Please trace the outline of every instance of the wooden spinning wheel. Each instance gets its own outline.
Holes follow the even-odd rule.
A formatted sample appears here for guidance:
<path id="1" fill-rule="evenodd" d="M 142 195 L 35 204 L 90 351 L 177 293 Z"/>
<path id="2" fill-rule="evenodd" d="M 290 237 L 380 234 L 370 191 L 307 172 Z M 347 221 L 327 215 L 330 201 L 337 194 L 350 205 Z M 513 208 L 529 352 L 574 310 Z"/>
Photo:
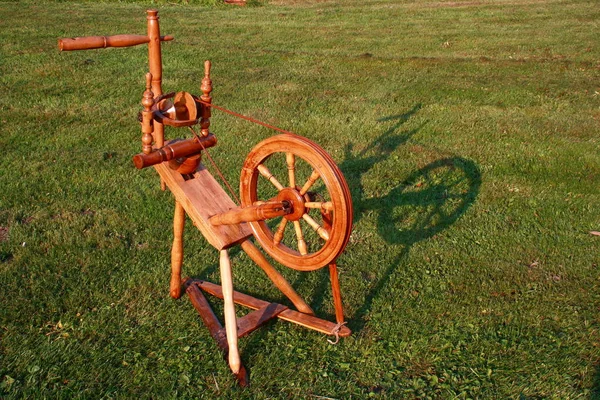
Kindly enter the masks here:
<path id="1" fill-rule="evenodd" d="M 68 38 L 58 40 L 60 50 L 83 50 L 110 47 L 127 47 L 148 43 L 149 65 L 140 113 L 142 152 L 132 158 L 137 169 L 153 166 L 160 177 L 163 190 L 168 187 L 175 199 L 171 261 L 170 296 L 176 299 L 186 293 L 219 347 L 227 354 L 230 367 L 241 385 L 248 385 L 248 375 L 239 355 L 237 340 L 274 318 L 282 319 L 337 338 L 350 335 L 351 331 L 345 324 L 336 261 L 348 242 L 352 227 L 352 204 L 347 183 L 331 157 L 319 146 L 305 138 L 212 104 L 211 62 L 206 61 L 200 87 L 202 95 L 198 97 L 185 92 L 163 94 L 161 42 L 173 40 L 173 36 L 160 36 L 157 10 L 147 10 L 148 35 L 123 35 Z M 217 138 L 210 130 L 210 119 L 213 108 L 285 133 L 267 139 L 255 146 L 244 162 L 241 175 L 241 205 L 237 206 L 202 163 L 202 152 L 213 162 L 207 149 L 216 146 Z M 302 271 L 312 271 L 328 265 L 336 323 L 316 317 L 313 310 L 251 241 L 253 235 L 265 251 L 284 266 Z M 219 251 L 220 285 L 197 279 L 182 279 L 183 251 L 183 236 L 186 214 L 212 246 Z M 241 247 L 295 308 L 258 299 L 234 290 L 229 249 L 237 244 Z M 193 138 L 164 140 L 165 125 L 171 129 L 185 127 L 193 131 Z M 223 299 L 225 328 L 216 317 L 204 293 Z M 255 310 L 240 318 L 236 315 L 235 304 Z M 287 177 L 282 185 L 278 178 Z M 199 134 L 193 127 L 199 125 Z M 223 177 L 215 163 L 214 168 Z"/>
<path id="2" fill-rule="evenodd" d="M 273 231 L 266 220 L 249 221 L 254 235 L 265 251 L 282 264 L 296 270 L 311 271 L 325 266 L 333 262 L 343 250 L 350 236 L 352 225 L 352 205 L 348 187 L 344 178 L 336 164 L 322 148 L 306 138 L 289 134 L 283 134 L 266 139 L 257 145 L 246 158 L 241 175 L 240 192 L 242 207 L 247 207 L 272 201 L 287 203 L 290 209 L 289 214 L 283 215 Z M 267 165 L 268 159 L 275 159 L 283 165 L 287 176 L 287 185 L 282 184 L 275 174 Z M 276 191 L 274 198 L 261 199 L 259 195 L 259 180 L 265 179 Z M 306 179 L 300 180 L 298 175 L 301 162 L 308 171 Z M 308 244 L 305 232 L 307 228 L 315 233 L 311 234 L 314 243 Z M 320 185 L 322 193 L 312 190 Z M 289 229 L 287 225 L 293 225 L 293 229 Z"/>

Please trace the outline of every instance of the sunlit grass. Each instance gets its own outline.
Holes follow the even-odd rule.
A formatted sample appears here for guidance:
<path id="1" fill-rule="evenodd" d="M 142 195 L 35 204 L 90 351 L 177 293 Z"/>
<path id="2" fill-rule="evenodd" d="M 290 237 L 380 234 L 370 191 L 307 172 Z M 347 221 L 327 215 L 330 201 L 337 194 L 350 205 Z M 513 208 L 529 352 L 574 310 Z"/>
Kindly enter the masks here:
<path id="1" fill-rule="evenodd" d="M 599 387 L 599 238 L 588 233 L 600 230 L 600 149 L 598 143 L 600 115 L 598 26 L 600 11 L 594 1 L 520 1 L 430 2 L 377 0 L 317 1 L 282 0 L 251 7 L 214 7 L 168 2 L 151 4 L 160 9 L 162 34 L 173 34 L 177 40 L 163 45 L 164 90 L 199 92 L 203 60 L 212 59 L 215 103 L 309 137 L 329 151 L 347 178 L 353 198 L 355 227 L 346 252 L 338 261 L 347 318 L 354 335 L 331 347 L 320 334 L 277 321 L 240 341 L 243 360 L 252 371 L 252 387 L 239 390 L 214 343 L 187 300 L 173 301 L 167 296 L 173 196 L 160 190 L 156 172 L 135 170 L 130 157 L 142 149 L 137 118 L 148 64 L 145 47 L 58 53 L 57 37 L 145 32 L 145 3 L 0 2 L 0 129 L 0 398 L 140 397 L 265 398 L 595 398 Z M 220 141 L 211 153 L 236 189 L 243 160 L 254 145 L 274 132 L 214 111 L 211 128 Z M 218 281 L 218 255 L 189 222 L 186 228 L 184 273 Z M 280 268 L 319 314 L 334 320 L 327 270 L 305 273 Z M 288 304 L 247 257 L 233 250 L 234 284 L 240 291 Z M 170 138 L 188 133 L 168 131 Z"/>

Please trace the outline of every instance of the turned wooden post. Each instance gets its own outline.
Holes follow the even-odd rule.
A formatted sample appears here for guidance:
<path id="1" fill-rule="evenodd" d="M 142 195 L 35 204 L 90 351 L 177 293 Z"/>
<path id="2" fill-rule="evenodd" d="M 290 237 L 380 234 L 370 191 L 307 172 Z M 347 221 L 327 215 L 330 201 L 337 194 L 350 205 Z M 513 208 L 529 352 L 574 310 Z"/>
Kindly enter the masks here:
<path id="1" fill-rule="evenodd" d="M 212 99 L 210 95 L 212 88 L 212 82 L 210 76 L 211 62 L 207 59 L 204 64 L 205 73 L 201 83 L 201 90 L 203 94 L 200 98 L 203 102 L 211 103 Z M 208 136 L 209 132 L 210 121 L 211 113 L 211 109 L 209 106 L 202 104 L 202 113 L 200 122 L 201 128 L 201 132 L 202 136 Z"/>
<path id="2" fill-rule="evenodd" d="M 144 108 L 142 112 L 142 151 L 145 155 L 151 153 L 153 140 L 153 120 L 151 108 L 154 104 L 154 96 L 151 88 L 152 74 L 147 72 L 146 77 L 146 89 L 143 94 L 142 104 Z"/>
<path id="3" fill-rule="evenodd" d="M 146 10 L 147 14 L 147 29 L 149 41 L 148 44 L 148 55 L 149 69 L 152 76 L 152 90 L 155 96 L 159 96 L 163 94 L 162 89 L 162 63 L 159 22 L 158 11 L 154 9 Z M 158 121 L 154 121 L 154 130 L 153 135 L 156 148 L 162 148 L 164 145 L 164 125 Z M 160 183 L 162 191 L 166 190 L 166 183 L 161 179 Z"/>
<path id="4" fill-rule="evenodd" d="M 183 236 L 185 221 L 185 212 L 183 206 L 176 200 L 175 205 L 174 219 L 173 222 L 174 236 L 171 254 L 171 268 L 170 291 L 170 296 L 175 299 L 178 299 L 181 295 L 181 271 L 183 260 Z"/>
<path id="5" fill-rule="evenodd" d="M 342 304 L 341 293 L 338 277 L 338 272 L 336 263 L 329 264 L 330 279 L 332 288 L 332 292 L 334 305 L 336 318 L 336 323 L 340 324 L 344 322 L 343 306 Z"/>
<path id="6" fill-rule="evenodd" d="M 228 359 L 229 365 L 233 373 L 236 374 L 240 371 L 241 363 L 238 346 L 238 338 L 237 321 L 235 311 L 235 304 L 233 298 L 233 290 L 231 264 L 229 259 L 228 250 L 225 249 L 220 251 L 220 267 L 221 281 L 224 304 L 224 313 L 225 325 L 228 347 Z"/>

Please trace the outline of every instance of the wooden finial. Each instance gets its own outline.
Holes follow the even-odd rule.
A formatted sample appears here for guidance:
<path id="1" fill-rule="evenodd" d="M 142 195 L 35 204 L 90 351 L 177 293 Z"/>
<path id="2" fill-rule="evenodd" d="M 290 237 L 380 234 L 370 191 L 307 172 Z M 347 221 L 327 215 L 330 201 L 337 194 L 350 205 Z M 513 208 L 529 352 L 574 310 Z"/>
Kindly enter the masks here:
<path id="1" fill-rule="evenodd" d="M 148 154 L 152 151 L 153 135 L 152 113 L 151 109 L 154 104 L 154 95 L 151 89 L 152 85 L 152 73 L 146 73 L 146 89 L 143 94 L 142 104 L 144 108 L 142 112 L 142 150 L 144 154 Z"/>
<path id="2" fill-rule="evenodd" d="M 204 77 L 201 83 L 201 89 L 202 93 L 201 100 L 207 103 L 211 103 L 212 99 L 210 95 L 212 88 L 212 82 L 210 76 L 211 62 L 207 59 L 204 64 Z M 202 116 L 200 121 L 201 129 L 201 133 L 204 137 L 209 135 L 210 118 L 211 116 L 211 110 L 210 106 L 203 104 L 202 107 Z"/>

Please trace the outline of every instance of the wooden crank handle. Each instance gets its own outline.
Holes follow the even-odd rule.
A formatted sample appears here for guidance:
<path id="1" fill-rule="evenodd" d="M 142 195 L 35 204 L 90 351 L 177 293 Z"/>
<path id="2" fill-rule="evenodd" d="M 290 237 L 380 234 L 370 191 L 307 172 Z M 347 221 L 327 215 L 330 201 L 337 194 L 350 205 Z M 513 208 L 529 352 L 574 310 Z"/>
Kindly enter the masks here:
<path id="1" fill-rule="evenodd" d="M 111 47 L 129 47 L 150 42 L 150 37 L 143 35 L 122 34 L 124 35 L 104 36 L 93 36 L 69 38 L 62 38 L 58 40 L 59 49 L 63 51 L 84 50 Z M 161 41 L 170 41 L 174 39 L 174 36 L 169 35 L 159 37 Z"/>
<path id="2" fill-rule="evenodd" d="M 234 209 L 228 211 L 214 216 L 209 219 L 212 225 L 223 225 L 238 224 L 243 222 L 260 221 L 289 214 L 293 211 L 289 202 L 285 201 L 279 202 L 268 202 L 263 204 Z"/>
<path id="3" fill-rule="evenodd" d="M 153 151 L 148 154 L 141 153 L 134 156 L 133 161 L 136 168 L 141 169 L 167 161 L 178 158 L 186 157 L 200 153 L 203 149 L 215 146 L 217 142 L 216 138 L 212 133 L 205 137 L 195 137 L 191 139 L 171 142 L 159 149 Z"/>

